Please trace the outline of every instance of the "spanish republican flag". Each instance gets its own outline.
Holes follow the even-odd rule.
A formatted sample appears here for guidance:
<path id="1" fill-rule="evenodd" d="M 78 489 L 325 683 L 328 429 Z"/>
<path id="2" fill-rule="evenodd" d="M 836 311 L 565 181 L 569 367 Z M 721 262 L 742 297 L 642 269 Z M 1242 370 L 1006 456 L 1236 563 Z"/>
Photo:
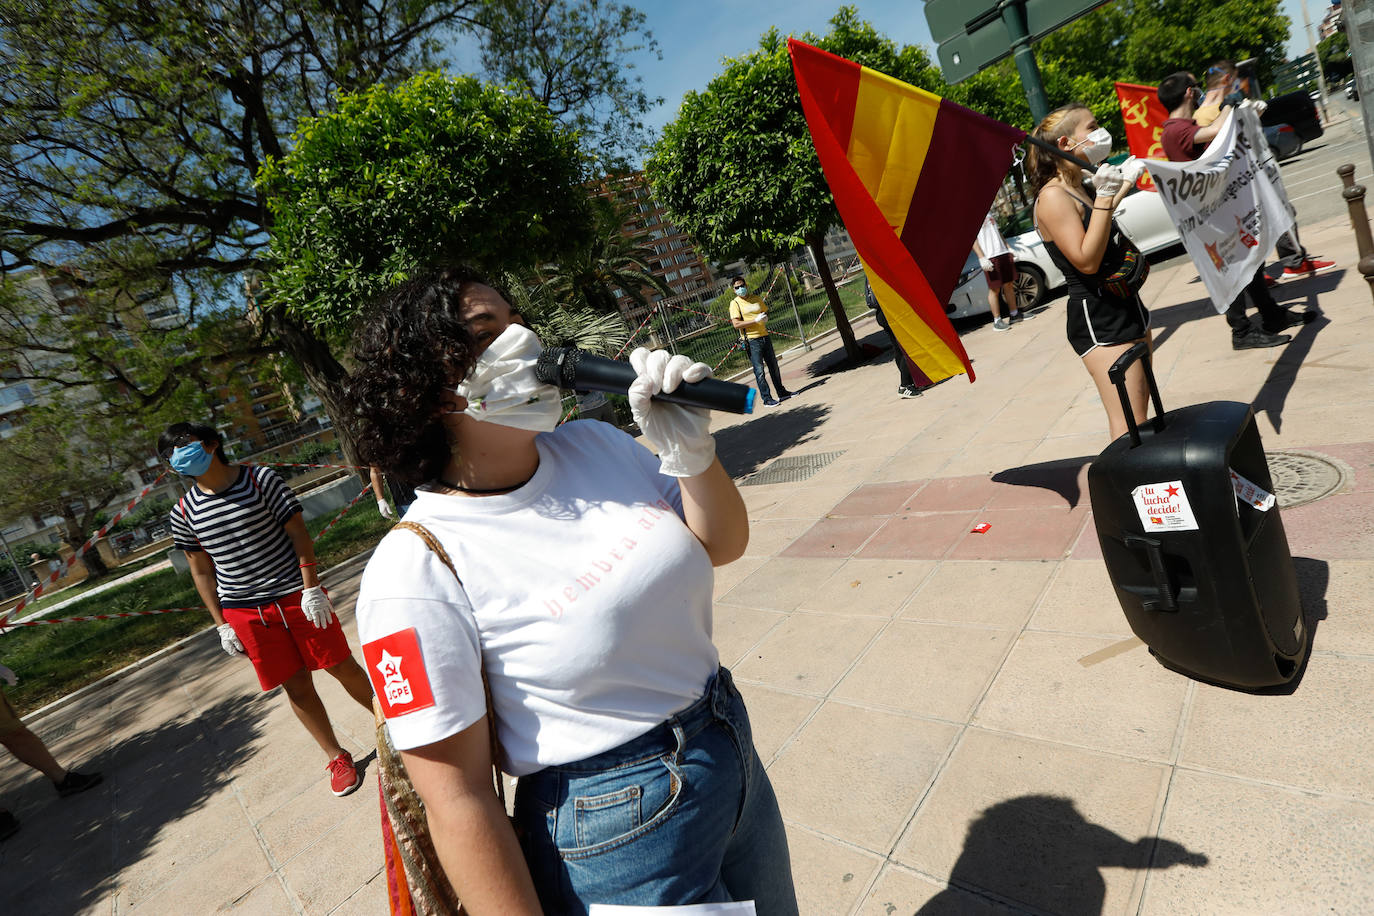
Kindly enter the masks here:
<path id="1" fill-rule="evenodd" d="M 978 231 L 1025 133 L 917 88 L 791 38 L 788 43 L 802 104 L 822 167 L 840 215 L 862 261 L 871 286 L 897 339 L 912 362 L 934 382 L 962 372 L 975 379 L 971 364 L 945 310 Z"/>

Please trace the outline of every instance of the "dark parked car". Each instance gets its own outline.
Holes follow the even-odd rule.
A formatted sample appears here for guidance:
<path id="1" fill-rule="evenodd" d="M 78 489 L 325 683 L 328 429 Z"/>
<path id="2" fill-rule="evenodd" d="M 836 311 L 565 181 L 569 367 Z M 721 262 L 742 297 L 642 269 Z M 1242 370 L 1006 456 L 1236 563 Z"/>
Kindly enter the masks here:
<path id="1" fill-rule="evenodd" d="M 1261 118 L 1261 124 L 1266 127 L 1276 126 L 1286 124 L 1291 126 L 1301 141 L 1310 141 L 1320 138 L 1324 132 L 1320 122 L 1316 106 L 1306 90 L 1298 90 L 1268 100 L 1266 109 Z"/>
<path id="2" fill-rule="evenodd" d="M 1282 160 L 1301 152 L 1303 143 L 1292 126 L 1286 123 L 1277 125 L 1263 127 L 1264 136 L 1276 159 Z"/>

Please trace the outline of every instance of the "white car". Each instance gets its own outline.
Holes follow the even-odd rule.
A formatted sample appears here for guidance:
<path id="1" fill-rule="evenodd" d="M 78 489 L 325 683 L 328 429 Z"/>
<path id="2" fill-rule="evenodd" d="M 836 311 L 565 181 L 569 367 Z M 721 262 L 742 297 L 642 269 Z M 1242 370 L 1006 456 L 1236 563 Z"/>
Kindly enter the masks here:
<path id="1" fill-rule="evenodd" d="M 1177 229 L 1170 219 L 1157 192 L 1137 190 L 1128 195 L 1117 208 L 1115 218 L 1122 229 L 1141 250 L 1148 255 L 1182 243 Z M 1016 288 L 1018 307 L 1024 310 L 1039 304 L 1048 292 L 1066 285 L 1062 273 L 1051 260 L 1037 231 L 1031 229 L 1007 240 L 1017 268 Z M 989 312 L 987 282 L 976 255 L 971 251 L 946 310 L 951 318 L 964 318 Z"/>

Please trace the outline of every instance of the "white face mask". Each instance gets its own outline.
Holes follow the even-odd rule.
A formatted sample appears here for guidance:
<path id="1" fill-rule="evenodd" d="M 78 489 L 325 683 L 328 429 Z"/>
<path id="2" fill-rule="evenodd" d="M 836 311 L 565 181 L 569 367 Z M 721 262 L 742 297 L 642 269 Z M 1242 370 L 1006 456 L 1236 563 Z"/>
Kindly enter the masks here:
<path id="1" fill-rule="evenodd" d="M 543 384 L 536 380 L 533 369 L 543 346 L 531 330 L 519 324 L 512 324 L 492 342 L 475 364 L 467 379 L 458 385 L 456 391 L 467 400 L 466 414 L 476 420 L 522 429 L 542 432 L 555 430 L 561 416 L 560 390 L 555 386 Z"/>
<path id="2" fill-rule="evenodd" d="M 1097 165 L 1106 159 L 1112 149 L 1112 136 L 1106 128 L 1099 127 L 1088 134 L 1085 139 L 1068 148 L 1072 150 L 1079 146 L 1083 146 L 1081 152 L 1085 159 L 1093 165 Z"/>

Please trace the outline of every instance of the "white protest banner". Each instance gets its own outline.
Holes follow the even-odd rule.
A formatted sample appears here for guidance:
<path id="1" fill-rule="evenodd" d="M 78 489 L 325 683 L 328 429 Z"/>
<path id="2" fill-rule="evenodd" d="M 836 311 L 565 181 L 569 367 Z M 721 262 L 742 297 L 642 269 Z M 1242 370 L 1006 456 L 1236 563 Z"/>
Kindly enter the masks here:
<path id="1" fill-rule="evenodd" d="M 1257 113 L 1248 106 L 1235 110 L 1198 160 L 1190 162 L 1146 161 L 1147 168 L 1218 313 L 1224 312 L 1253 278 L 1280 236 L 1293 226 L 1293 211 L 1283 187 L 1277 164 L 1263 136 Z"/>

